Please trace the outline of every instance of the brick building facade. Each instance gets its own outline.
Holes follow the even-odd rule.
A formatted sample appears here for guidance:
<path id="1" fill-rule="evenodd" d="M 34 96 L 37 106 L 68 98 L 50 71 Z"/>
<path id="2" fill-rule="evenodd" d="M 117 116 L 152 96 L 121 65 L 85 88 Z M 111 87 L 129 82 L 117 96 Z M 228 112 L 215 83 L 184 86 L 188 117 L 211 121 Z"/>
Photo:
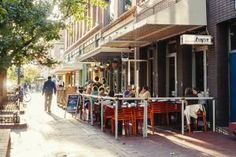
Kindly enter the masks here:
<path id="1" fill-rule="evenodd" d="M 232 49 L 230 43 L 231 37 L 229 36 L 233 30 L 230 30 L 230 28 L 234 22 L 236 17 L 235 0 L 228 0 L 224 1 L 218 0 L 207 0 L 208 19 L 208 23 L 207 27 L 209 32 L 214 38 L 214 45 L 209 49 L 208 58 L 208 69 L 209 67 L 208 76 L 208 80 L 209 84 L 210 92 L 213 96 L 217 98 L 217 108 L 216 112 L 217 118 L 217 122 L 221 125 L 225 126 L 228 125 L 230 112 L 230 81 L 229 75 L 230 77 L 229 60 L 229 53 Z"/>

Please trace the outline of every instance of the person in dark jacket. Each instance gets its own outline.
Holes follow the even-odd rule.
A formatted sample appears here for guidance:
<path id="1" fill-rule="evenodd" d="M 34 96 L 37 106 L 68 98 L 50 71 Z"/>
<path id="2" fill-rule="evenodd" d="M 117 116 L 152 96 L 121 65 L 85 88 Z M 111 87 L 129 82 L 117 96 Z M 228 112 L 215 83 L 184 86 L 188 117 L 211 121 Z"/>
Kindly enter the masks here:
<path id="1" fill-rule="evenodd" d="M 50 114 L 51 110 L 51 104 L 53 92 L 54 92 L 55 95 L 56 93 L 56 87 L 55 83 L 51 80 L 51 76 L 49 76 L 47 81 L 44 83 L 43 88 L 42 94 L 45 95 L 45 111 L 48 111 Z"/>

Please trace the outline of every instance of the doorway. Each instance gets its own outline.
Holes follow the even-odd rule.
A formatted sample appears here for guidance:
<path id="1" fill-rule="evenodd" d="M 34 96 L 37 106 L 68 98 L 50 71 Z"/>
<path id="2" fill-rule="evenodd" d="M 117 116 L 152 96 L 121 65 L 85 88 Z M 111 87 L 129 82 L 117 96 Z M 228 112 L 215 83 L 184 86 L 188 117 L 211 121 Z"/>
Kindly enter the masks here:
<path id="1" fill-rule="evenodd" d="M 167 75 L 166 78 L 166 83 L 167 81 L 166 86 L 167 86 L 166 89 L 166 96 L 174 97 L 177 96 L 177 68 L 176 53 L 172 53 L 167 55 L 167 60 L 166 64 L 167 62 L 166 69 L 167 73 L 165 74 Z"/>
<path id="2" fill-rule="evenodd" d="M 195 52 L 195 70 L 194 68 L 195 72 L 195 86 L 193 87 L 197 87 L 200 91 L 204 91 L 204 75 L 203 60 L 203 51 L 197 51 L 199 52 Z"/>
<path id="3" fill-rule="evenodd" d="M 235 82 L 236 78 L 236 51 L 232 51 L 230 54 L 230 105 L 231 103 L 230 108 L 230 118 L 231 122 L 236 122 L 236 113 L 235 115 L 236 107 L 236 96 L 235 98 L 236 92 L 236 80 Z"/>
<path id="4" fill-rule="evenodd" d="M 205 96 L 208 96 L 208 93 L 207 88 L 208 90 L 207 83 L 207 50 L 208 48 L 203 46 L 201 47 L 196 47 L 192 54 L 192 86 L 197 88 L 201 91 L 203 91 Z"/>

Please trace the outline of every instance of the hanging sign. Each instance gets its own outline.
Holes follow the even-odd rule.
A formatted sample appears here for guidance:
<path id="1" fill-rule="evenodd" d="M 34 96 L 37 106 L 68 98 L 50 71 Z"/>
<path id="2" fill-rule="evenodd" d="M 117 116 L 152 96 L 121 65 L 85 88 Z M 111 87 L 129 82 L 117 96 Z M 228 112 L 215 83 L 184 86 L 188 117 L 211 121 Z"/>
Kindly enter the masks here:
<path id="1" fill-rule="evenodd" d="M 213 43 L 212 38 L 213 40 L 212 36 L 208 35 L 199 35 L 183 34 L 185 35 L 181 35 L 180 38 L 180 44 L 183 45 L 212 45 Z"/>

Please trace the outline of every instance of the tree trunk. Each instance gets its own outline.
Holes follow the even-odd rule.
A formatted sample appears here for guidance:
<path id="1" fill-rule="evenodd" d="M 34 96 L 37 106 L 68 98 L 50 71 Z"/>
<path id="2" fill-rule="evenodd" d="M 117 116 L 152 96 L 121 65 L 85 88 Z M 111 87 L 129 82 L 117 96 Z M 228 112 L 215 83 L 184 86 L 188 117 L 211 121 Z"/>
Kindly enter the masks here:
<path id="1" fill-rule="evenodd" d="M 0 73 L 0 107 L 2 105 L 7 98 L 7 94 L 6 81 L 7 71 L 6 70 L 2 70 L 1 68 Z"/>

